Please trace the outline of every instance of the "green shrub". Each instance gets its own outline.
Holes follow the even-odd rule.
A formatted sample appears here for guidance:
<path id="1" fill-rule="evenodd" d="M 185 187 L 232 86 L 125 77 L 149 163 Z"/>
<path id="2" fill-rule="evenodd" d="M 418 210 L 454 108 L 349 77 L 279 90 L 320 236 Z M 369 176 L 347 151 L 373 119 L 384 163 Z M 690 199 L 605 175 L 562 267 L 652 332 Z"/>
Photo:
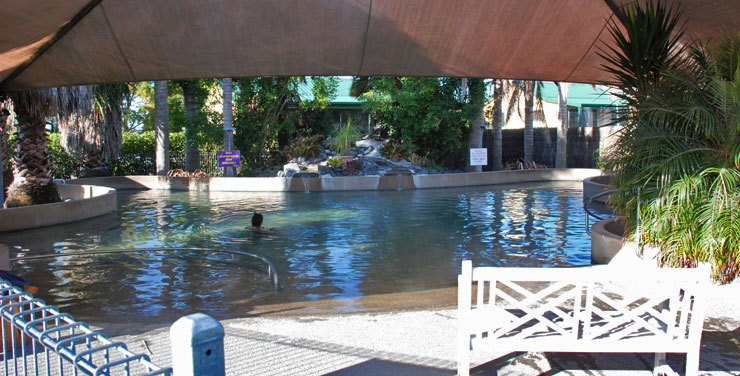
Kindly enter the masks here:
<path id="1" fill-rule="evenodd" d="M 415 149 L 413 145 L 407 142 L 403 142 L 398 140 L 389 140 L 382 146 L 380 152 L 384 157 L 398 160 L 406 158 L 413 153 Z"/>
<path id="2" fill-rule="evenodd" d="M 82 164 L 81 159 L 76 156 L 68 154 L 62 147 L 60 143 L 60 133 L 49 133 L 47 146 L 53 162 L 52 174 L 53 178 L 68 179 L 79 174 Z"/>
<path id="3" fill-rule="evenodd" d="M 149 155 L 155 156 L 156 148 L 155 131 L 146 131 L 141 133 L 129 133 L 127 132 L 123 134 L 123 141 L 120 153 L 120 155 L 138 155 L 142 156 Z M 169 150 L 170 154 L 177 154 L 185 152 L 185 136 L 184 132 L 174 132 L 169 134 Z"/>
<path id="4" fill-rule="evenodd" d="M 329 157 L 327 160 L 328 165 L 332 168 L 341 168 L 343 165 L 343 159 L 339 157 Z"/>
<path id="5" fill-rule="evenodd" d="M 288 159 L 299 157 L 304 157 L 309 158 L 317 156 L 321 154 L 323 150 L 321 143 L 323 136 L 321 134 L 308 137 L 300 137 L 294 140 L 285 148 L 284 153 Z"/>
<path id="6" fill-rule="evenodd" d="M 462 163 L 464 154 L 459 151 L 467 149 L 469 127 L 481 111 L 485 96 L 485 87 L 482 79 L 468 79 L 465 90 L 461 78 L 412 77 L 376 77 L 360 79 L 363 93 L 360 98 L 363 102 L 365 111 L 371 113 L 378 123 L 383 125 L 389 136 L 408 145 L 413 145 L 413 150 L 428 157 L 436 163 L 448 165 L 456 165 Z M 467 95 L 460 94 L 467 91 Z"/>

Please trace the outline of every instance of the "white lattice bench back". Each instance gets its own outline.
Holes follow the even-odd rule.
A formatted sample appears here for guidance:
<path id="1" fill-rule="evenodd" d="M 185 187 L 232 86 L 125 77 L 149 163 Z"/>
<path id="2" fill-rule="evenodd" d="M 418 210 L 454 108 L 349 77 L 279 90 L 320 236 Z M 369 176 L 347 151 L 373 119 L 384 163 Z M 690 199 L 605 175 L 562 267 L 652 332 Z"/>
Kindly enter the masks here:
<path id="1" fill-rule="evenodd" d="M 590 353 L 603 352 L 656 353 L 656 367 L 661 363 L 665 353 L 687 353 L 687 375 L 698 375 L 700 345 L 704 313 L 703 287 L 709 283 L 710 271 L 708 267 L 691 269 L 655 268 L 623 268 L 606 265 L 600 266 L 565 268 L 527 268 L 473 267 L 471 261 L 463 261 L 462 273 L 458 277 L 458 308 L 459 312 L 458 375 L 469 375 L 470 351 L 485 346 L 499 351 L 584 352 Z"/>

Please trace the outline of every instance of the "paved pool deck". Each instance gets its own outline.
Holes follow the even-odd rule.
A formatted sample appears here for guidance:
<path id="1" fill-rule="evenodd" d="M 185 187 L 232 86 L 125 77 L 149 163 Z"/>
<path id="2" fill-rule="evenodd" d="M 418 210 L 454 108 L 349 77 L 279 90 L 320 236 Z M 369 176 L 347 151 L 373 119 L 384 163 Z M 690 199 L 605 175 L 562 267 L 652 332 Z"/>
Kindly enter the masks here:
<path id="1" fill-rule="evenodd" d="M 455 310 L 450 306 L 441 308 L 363 313 L 295 312 L 288 315 L 283 309 L 265 310 L 252 317 L 223 320 L 227 375 L 455 375 Z M 651 375 L 653 354 L 518 353 L 480 353 L 473 357 L 475 367 L 470 374 L 479 375 Z M 703 333 L 700 370 L 702 375 L 740 375 L 740 280 L 730 285 L 714 286 L 708 291 L 709 305 Z M 152 359 L 158 365 L 171 366 L 169 328 L 160 328 L 133 335 L 119 336 L 115 339 L 126 342 L 131 350 L 142 353 L 151 352 Z M 678 354 L 668 354 L 668 364 L 682 375 L 685 356 Z"/>

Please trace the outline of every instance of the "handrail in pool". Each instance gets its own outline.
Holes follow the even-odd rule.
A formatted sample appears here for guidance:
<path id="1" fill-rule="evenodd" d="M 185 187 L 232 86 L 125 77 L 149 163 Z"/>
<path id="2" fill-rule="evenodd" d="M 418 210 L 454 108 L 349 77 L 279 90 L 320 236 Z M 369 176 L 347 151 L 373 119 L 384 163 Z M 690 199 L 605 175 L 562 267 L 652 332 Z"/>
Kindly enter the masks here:
<path id="1" fill-rule="evenodd" d="M 27 256 L 9 259 L 9 261 L 16 261 L 53 258 L 103 254 L 123 253 L 134 252 L 166 252 L 185 251 L 208 252 L 217 252 L 250 257 L 261 261 L 265 263 L 267 267 L 267 273 L 276 291 L 279 292 L 281 289 L 279 277 L 277 270 L 272 262 L 268 259 L 262 256 L 246 252 L 233 250 L 209 248 L 195 248 L 173 247 L 163 247 L 161 248 L 143 248 L 121 249 L 85 251 L 59 253 Z M 209 261 L 222 261 L 214 258 L 205 258 Z"/>
<path id="2" fill-rule="evenodd" d="M 598 215 L 591 211 L 588 207 L 594 200 L 594 199 L 599 198 L 603 196 L 617 192 L 617 190 L 607 190 L 594 195 L 588 198 L 584 203 L 584 210 L 586 213 L 585 223 L 585 227 L 587 234 L 591 235 L 591 232 L 589 222 L 589 217 L 592 216 L 599 220 L 603 220 L 604 218 Z"/>

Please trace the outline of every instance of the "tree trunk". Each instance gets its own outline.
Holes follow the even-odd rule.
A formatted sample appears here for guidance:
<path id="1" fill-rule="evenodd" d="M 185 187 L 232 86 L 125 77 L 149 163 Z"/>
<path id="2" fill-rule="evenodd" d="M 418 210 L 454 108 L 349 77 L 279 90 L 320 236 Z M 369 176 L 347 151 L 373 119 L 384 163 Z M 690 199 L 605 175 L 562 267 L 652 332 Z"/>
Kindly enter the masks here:
<path id="1" fill-rule="evenodd" d="M 233 85 L 231 78 L 223 78 L 223 120 L 224 142 L 224 150 L 228 151 L 233 150 L 233 121 L 232 98 Z M 235 172 L 233 167 L 224 167 L 224 176 L 231 177 L 235 176 Z"/>
<path id="2" fill-rule="evenodd" d="M 562 83 L 558 83 L 558 98 L 559 110 L 558 115 L 559 123 L 557 131 L 557 140 L 556 159 L 555 168 L 567 168 L 567 143 L 568 121 L 568 111 L 567 102 L 569 83 L 560 82 Z"/>
<path id="3" fill-rule="evenodd" d="M 42 116 L 32 116 L 31 111 L 17 104 L 14 108 L 18 122 L 16 165 L 14 173 L 14 182 L 9 188 L 8 197 L 5 203 L 6 207 L 15 207 L 57 202 L 62 201 L 52 180 L 52 159 L 48 151 L 44 120 Z"/>
<path id="4" fill-rule="evenodd" d="M 497 79 L 494 83 L 495 96 L 494 99 L 493 128 L 493 158 L 492 162 L 493 170 L 498 171 L 503 168 L 502 161 L 502 130 L 504 126 L 504 114 L 502 106 L 503 105 L 504 89 L 504 81 L 501 79 Z"/>
<path id="5" fill-rule="evenodd" d="M 482 143 L 483 131 L 485 128 L 485 118 L 484 113 L 485 109 L 482 105 L 478 116 L 476 119 L 471 125 L 469 140 L 469 148 L 482 148 Z M 482 166 L 470 166 L 470 159 L 467 166 L 466 171 L 471 172 L 482 172 Z"/>
<path id="6" fill-rule="evenodd" d="M 192 172 L 200 168 L 200 158 L 198 146 L 193 140 L 194 127 L 197 116 L 197 110 L 195 88 L 196 81 L 187 81 L 183 87 L 184 108 L 185 114 L 189 121 L 188 125 L 185 129 L 186 153 L 186 157 L 185 168 L 187 172 Z"/>
<path id="7" fill-rule="evenodd" d="M 156 143 L 156 174 L 159 176 L 166 176 L 170 168 L 169 163 L 169 127 L 168 104 L 168 94 L 167 81 L 155 81 L 155 121 Z"/>
<path id="8" fill-rule="evenodd" d="M 527 81 L 525 84 L 525 106 L 524 129 L 524 160 L 526 164 L 530 164 L 533 160 L 533 134 L 534 112 L 534 89 L 535 85 L 534 81 Z"/>
<path id="9" fill-rule="evenodd" d="M 7 128 L 8 120 L 10 117 L 10 113 L 7 109 L 3 108 L 3 103 L 0 101 L 0 208 L 2 205 L 6 196 L 6 188 L 12 179 L 10 176 L 6 175 L 9 167 L 10 154 L 8 151 L 8 143 Z"/>

